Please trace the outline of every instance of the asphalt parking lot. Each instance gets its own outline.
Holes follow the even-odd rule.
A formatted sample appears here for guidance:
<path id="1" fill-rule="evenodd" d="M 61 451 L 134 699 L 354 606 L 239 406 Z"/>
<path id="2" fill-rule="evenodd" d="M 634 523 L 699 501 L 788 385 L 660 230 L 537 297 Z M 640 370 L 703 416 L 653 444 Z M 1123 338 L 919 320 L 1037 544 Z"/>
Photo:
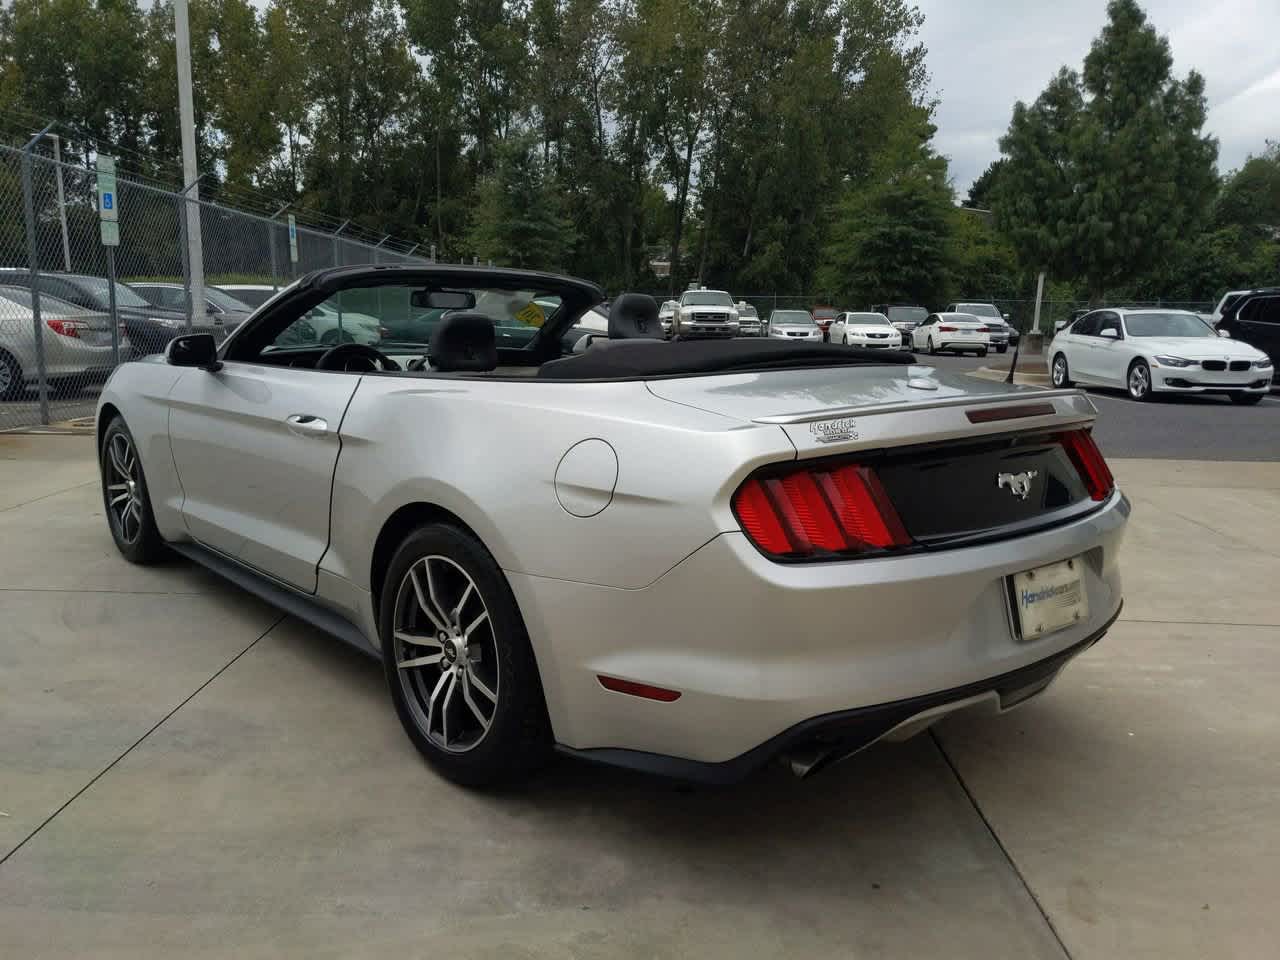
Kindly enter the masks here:
<path id="1" fill-rule="evenodd" d="M 350 957 L 433 953 L 449 957 L 761 956 L 1268 957 L 1280 940 L 1280 845 L 1277 686 L 1280 682 L 1280 464 L 1115 458 L 1111 465 L 1136 508 L 1124 548 L 1127 606 L 1108 638 L 1077 661 L 1045 696 L 1007 717 L 958 718 L 908 743 L 879 745 L 809 781 L 775 770 L 731 789 L 702 791 L 562 760 L 521 790 L 472 794 L 425 770 L 391 713 L 378 666 L 182 561 L 142 570 L 118 558 L 105 528 L 88 437 L 3 435 L 0 439 L 0 930 L 0 957 Z"/>

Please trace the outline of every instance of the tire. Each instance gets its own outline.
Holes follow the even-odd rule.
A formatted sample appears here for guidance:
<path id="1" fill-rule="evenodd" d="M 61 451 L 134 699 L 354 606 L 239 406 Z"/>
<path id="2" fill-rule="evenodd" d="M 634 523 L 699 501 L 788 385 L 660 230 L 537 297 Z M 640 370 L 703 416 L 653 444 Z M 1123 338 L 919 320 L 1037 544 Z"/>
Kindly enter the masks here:
<path id="1" fill-rule="evenodd" d="M 1067 360 L 1061 352 L 1054 356 L 1051 371 L 1051 382 L 1055 388 L 1069 388 L 1073 386 L 1072 382 L 1069 375 L 1069 368 Z"/>
<path id="2" fill-rule="evenodd" d="M 927 339 L 926 353 L 931 356 L 936 356 L 938 352 L 935 347 L 931 335 Z"/>
<path id="3" fill-rule="evenodd" d="M 24 372 L 20 363 L 13 355 L 4 350 L 0 350 L 0 400 L 18 400 L 25 394 L 25 387 Z"/>
<path id="4" fill-rule="evenodd" d="M 483 545 L 467 532 L 447 523 L 431 523 L 414 530 L 397 549 L 382 584 L 379 624 L 384 666 L 393 704 L 407 735 L 430 765 L 445 778 L 465 786 L 481 786 L 521 779 L 549 757 L 552 739 L 540 677 L 523 621 L 504 575 Z M 406 635 L 422 638 L 422 643 L 404 642 Z M 404 668 L 400 664 L 418 660 L 429 661 Z"/>
<path id="5" fill-rule="evenodd" d="M 984 348 L 979 350 L 977 354 L 978 358 L 985 358 L 988 354 L 988 349 Z"/>
<path id="6" fill-rule="evenodd" d="M 844 346 L 848 346 L 848 344 L 847 335 L 843 335 L 842 338 L 842 345 Z"/>
<path id="7" fill-rule="evenodd" d="M 165 553 L 164 542 L 156 527 L 143 467 L 133 438 L 122 418 L 116 415 L 108 425 L 99 454 L 101 485 L 108 525 L 117 549 L 131 564 L 150 565 L 162 559 Z"/>
<path id="8" fill-rule="evenodd" d="M 1259 403 L 1263 398 L 1262 394 L 1233 393 L 1229 395 L 1232 403 L 1238 405 L 1253 405 Z"/>
<path id="9" fill-rule="evenodd" d="M 1151 387 L 1151 376 L 1149 367 L 1145 361 L 1139 359 L 1130 365 L 1126 378 L 1126 385 L 1130 398 L 1140 402 L 1150 401 L 1153 397 L 1153 391 Z"/>
<path id="10" fill-rule="evenodd" d="M 1002 355 L 1006 353 L 1008 349 L 1008 345 L 1002 346 L 997 347 L 997 352 Z"/>

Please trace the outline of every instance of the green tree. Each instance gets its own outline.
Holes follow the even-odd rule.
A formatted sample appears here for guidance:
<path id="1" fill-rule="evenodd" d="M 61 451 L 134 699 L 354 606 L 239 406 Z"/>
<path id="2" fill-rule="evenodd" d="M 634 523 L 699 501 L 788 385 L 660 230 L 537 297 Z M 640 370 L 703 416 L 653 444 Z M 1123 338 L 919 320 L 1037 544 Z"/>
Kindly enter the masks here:
<path id="1" fill-rule="evenodd" d="M 1082 76 L 1064 68 L 1030 108 L 1019 102 L 1001 146 L 1008 162 L 998 181 L 994 205 L 997 221 L 1032 267 L 1085 281 L 1091 299 L 1098 300 L 1108 288 L 1144 275 L 1168 257 L 1184 236 L 1202 224 L 1215 191 L 1216 140 L 1201 134 L 1206 112 L 1203 79 L 1193 70 L 1185 80 L 1174 79 L 1168 41 L 1156 33 L 1135 0 L 1110 0 L 1107 23 L 1086 57 Z"/>
<path id="2" fill-rule="evenodd" d="M 572 244 L 570 226 L 563 213 L 563 201 L 547 173 L 546 164 L 533 150 L 533 141 L 526 137 L 504 143 L 496 153 L 494 170 L 478 182 L 467 244 L 473 254 L 484 260 L 493 260 L 496 264 L 535 269 L 563 270 Z"/>
<path id="3" fill-rule="evenodd" d="M 1280 230 L 1280 141 L 1268 141 L 1262 154 L 1257 156 L 1250 155 L 1240 169 L 1231 173 L 1225 180 L 1215 206 L 1213 219 L 1216 226 L 1223 227 L 1238 225 L 1254 232 L 1273 234 Z"/>
<path id="4" fill-rule="evenodd" d="M 971 185 L 964 203 L 966 207 L 991 210 L 998 179 L 1009 161 L 1002 158 L 992 162 L 976 180 Z"/>

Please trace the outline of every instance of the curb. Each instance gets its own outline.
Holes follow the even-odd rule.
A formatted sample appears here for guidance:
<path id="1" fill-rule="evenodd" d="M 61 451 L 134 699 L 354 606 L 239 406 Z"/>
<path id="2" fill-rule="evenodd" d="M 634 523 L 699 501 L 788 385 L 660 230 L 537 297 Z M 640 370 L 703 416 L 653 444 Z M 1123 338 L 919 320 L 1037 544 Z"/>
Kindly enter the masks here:
<path id="1" fill-rule="evenodd" d="M 1018 384 L 1046 387 L 1049 385 L 1049 374 L 1031 373 L 1015 371 L 1013 383 Z M 1007 379 L 1007 370 L 1000 370 L 989 367 L 981 367 L 977 370 L 968 372 L 968 376 L 989 381 L 1002 382 Z"/>

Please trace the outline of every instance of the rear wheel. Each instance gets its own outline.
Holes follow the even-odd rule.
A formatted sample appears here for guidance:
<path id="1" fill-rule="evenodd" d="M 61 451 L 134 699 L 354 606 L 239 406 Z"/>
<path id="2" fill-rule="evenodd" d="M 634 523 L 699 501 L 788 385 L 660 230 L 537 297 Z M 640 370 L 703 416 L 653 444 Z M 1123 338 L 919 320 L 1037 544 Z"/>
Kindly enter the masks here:
<path id="1" fill-rule="evenodd" d="M 130 562 L 144 565 L 154 563 L 164 555 L 164 543 L 156 528 L 144 472 L 133 438 L 122 418 L 116 416 L 105 430 L 100 457 L 100 470 L 104 504 L 111 533 L 119 552 Z"/>
<path id="2" fill-rule="evenodd" d="M 927 339 L 927 353 L 930 355 L 937 355 L 937 351 L 934 344 L 933 340 L 930 335 Z"/>
<path id="3" fill-rule="evenodd" d="M 551 734 L 538 670 L 520 613 L 503 574 L 486 549 L 467 532 L 450 524 L 434 523 L 419 528 L 406 538 L 391 561 L 382 588 L 379 621 L 385 669 L 393 702 L 406 733 L 425 758 L 442 775 L 460 784 L 477 786 L 519 778 L 534 769 L 549 753 Z"/>
<path id="4" fill-rule="evenodd" d="M 1130 366 L 1127 379 L 1128 394 L 1135 400 L 1140 401 L 1149 401 L 1152 397 L 1152 387 L 1150 369 L 1144 360 L 1137 360 Z"/>
<path id="5" fill-rule="evenodd" d="M 1009 348 L 1006 344 L 1001 346 L 997 347 L 997 352 L 1001 354 L 1005 354 Z"/>
<path id="6" fill-rule="evenodd" d="M 20 363 L 8 351 L 0 350 L 0 400 L 10 400 L 20 398 L 25 391 L 24 373 Z"/>
<path id="7" fill-rule="evenodd" d="M 985 348 L 983 348 L 978 351 L 977 355 L 981 358 L 985 358 L 988 354 L 988 350 Z"/>
<path id="8" fill-rule="evenodd" d="M 1229 395 L 1232 403 L 1239 405 L 1253 405 L 1258 403 L 1264 398 L 1262 394 L 1233 393 Z"/>

